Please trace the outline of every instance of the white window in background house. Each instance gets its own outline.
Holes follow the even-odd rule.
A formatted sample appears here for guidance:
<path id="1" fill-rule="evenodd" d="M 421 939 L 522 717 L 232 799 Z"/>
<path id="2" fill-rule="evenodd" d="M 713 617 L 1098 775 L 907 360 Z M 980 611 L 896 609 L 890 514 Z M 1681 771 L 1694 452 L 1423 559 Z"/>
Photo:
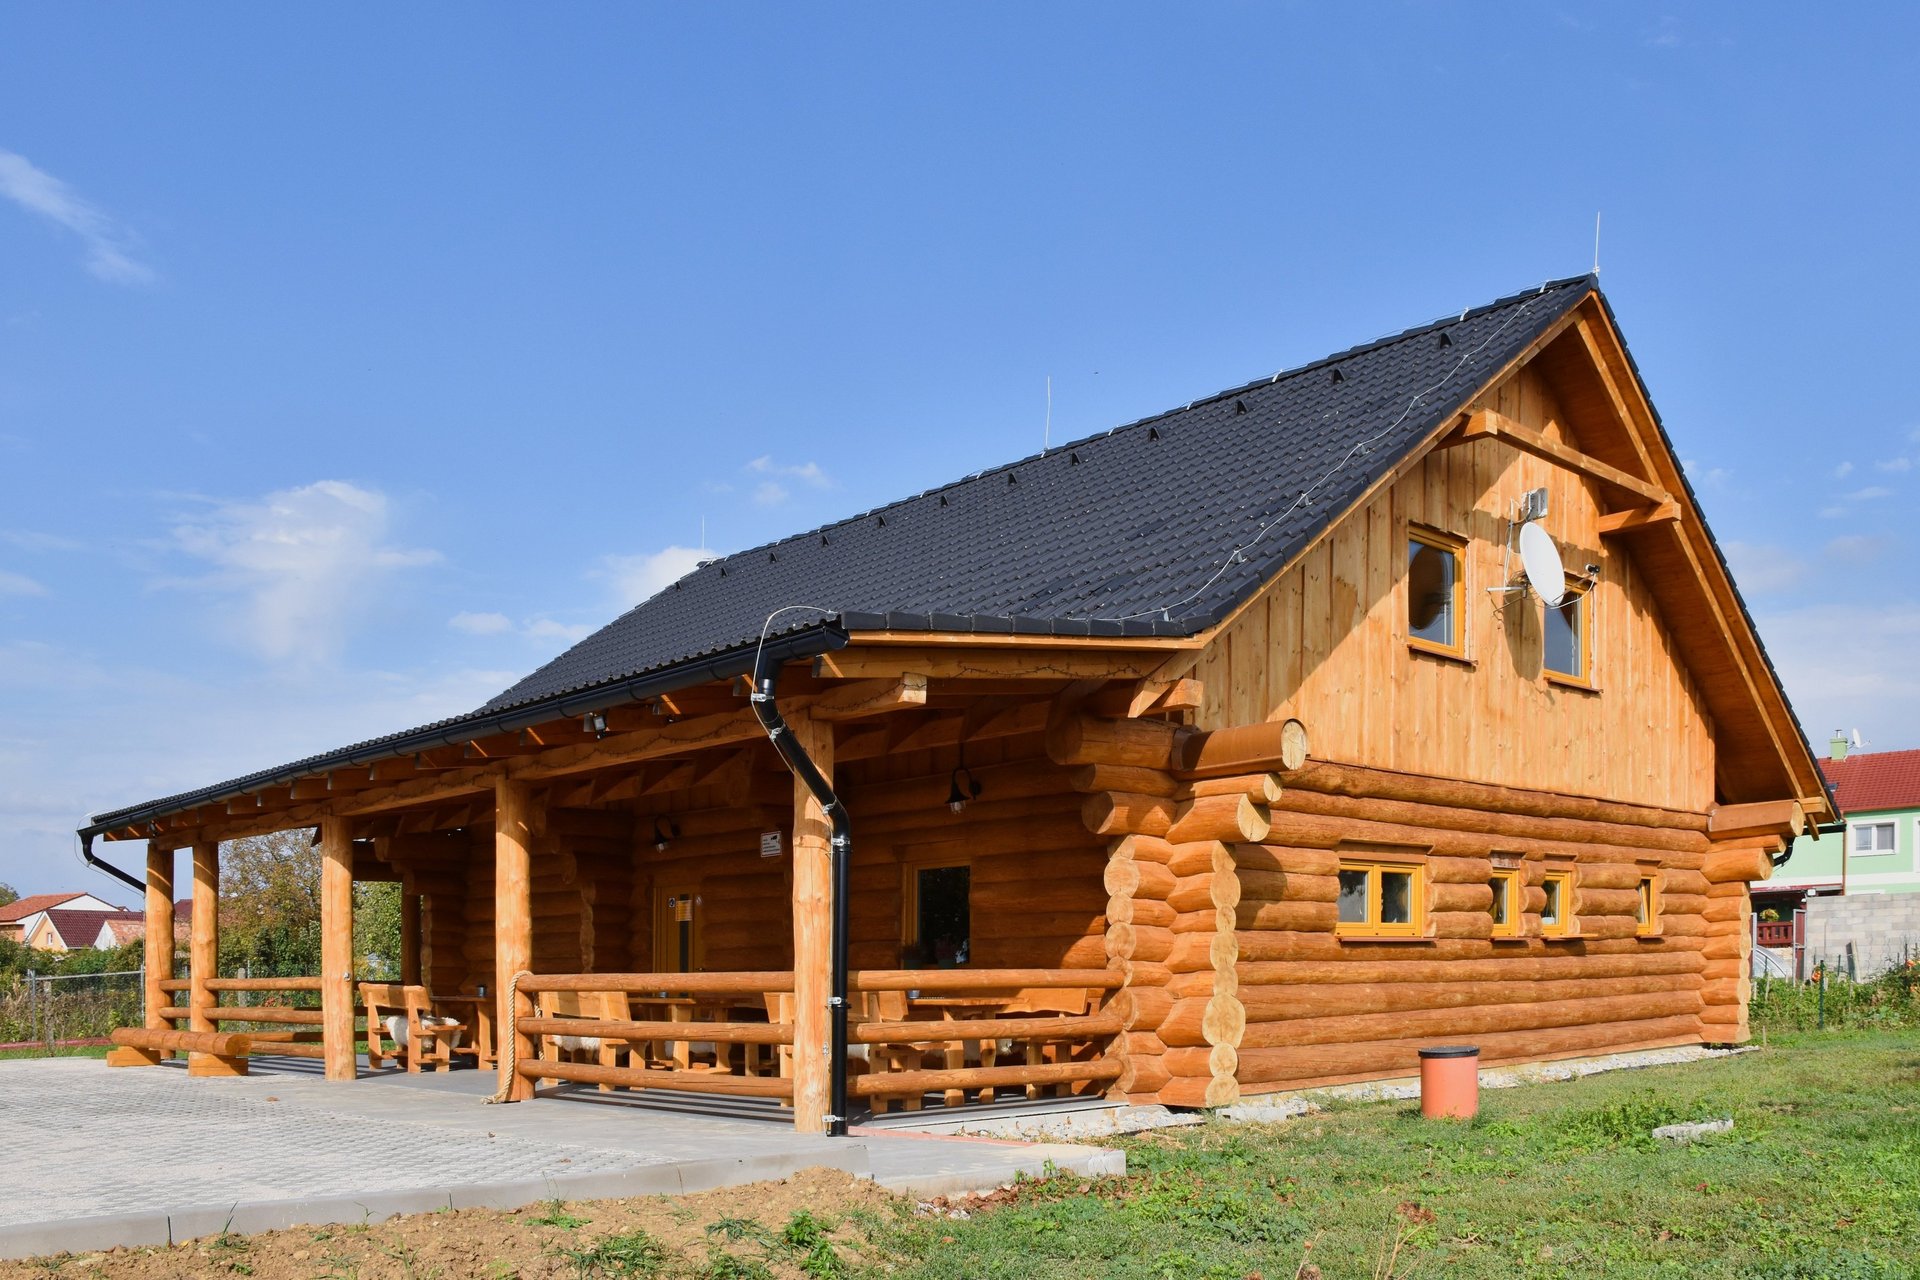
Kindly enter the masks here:
<path id="1" fill-rule="evenodd" d="M 1895 823 L 1889 821 L 1851 824 L 1849 828 L 1850 853 L 1856 856 L 1892 854 L 1896 849 Z"/>

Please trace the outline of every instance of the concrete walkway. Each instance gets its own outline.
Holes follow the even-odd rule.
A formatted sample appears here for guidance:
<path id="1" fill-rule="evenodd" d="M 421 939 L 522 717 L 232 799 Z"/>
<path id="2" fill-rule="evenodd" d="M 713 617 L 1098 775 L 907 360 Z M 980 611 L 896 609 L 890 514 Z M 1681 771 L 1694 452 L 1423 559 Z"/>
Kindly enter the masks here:
<path id="1" fill-rule="evenodd" d="M 843 1169 L 907 1194 L 926 1196 L 986 1189 L 1052 1167 L 1088 1175 L 1125 1172 L 1122 1154 L 1089 1146 L 1038 1145 L 865 1130 L 840 1140 L 797 1135 L 776 1110 L 650 1107 L 592 1090 L 505 1106 L 483 1105 L 495 1082 L 490 1072 L 365 1076 L 353 1084 L 325 1082 L 304 1062 L 256 1062 L 246 1079 L 190 1079 L 181 1065 L 112 1070 L 95 1058 L 0 1062 L 0 1124 L 33 1158 L 7 1161 L 0 1175 L 0 1258 L 178 1240 L 230 1230 L 246 1233 L 303 1223 L 358 1222 L 451 1206 L 513 1207 L 540 1201 L 674 1193 L 783 1177 L 809 1166 Z"/>

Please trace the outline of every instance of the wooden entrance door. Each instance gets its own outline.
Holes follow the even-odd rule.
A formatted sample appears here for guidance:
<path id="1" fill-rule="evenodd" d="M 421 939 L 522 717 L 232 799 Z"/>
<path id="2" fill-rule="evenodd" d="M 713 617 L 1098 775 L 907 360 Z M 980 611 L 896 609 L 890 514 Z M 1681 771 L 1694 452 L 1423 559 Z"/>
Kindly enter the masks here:
<path id="1" fill-rule="evenodd" d="M 655 971 L 663 973 L 684 973 L 700 971 L 704 959 L 701 932 L 701 899 L 693 886 L 681 885 L 656 888 L 654 917 Z"/>

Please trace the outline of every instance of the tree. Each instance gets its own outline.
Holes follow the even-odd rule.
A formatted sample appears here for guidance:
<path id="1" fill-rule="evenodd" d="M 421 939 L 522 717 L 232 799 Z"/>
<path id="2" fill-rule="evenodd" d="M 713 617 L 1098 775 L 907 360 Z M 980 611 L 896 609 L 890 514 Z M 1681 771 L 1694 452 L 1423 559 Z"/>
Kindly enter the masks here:
<path id="1" fill-rule="evenodd" d="M 0 906 L 6 906 L 18 901 L 20 896 L 16 890 L 9 884 L 0 881 Z"/>
<path id="2" fill-rule="evenodd" d="M 221 885 L 221 971 L 229 974 L 244 965 L 252 977 L 317 975 L 321 964 L 320 852 L 304 829 L 232 841 L 222 846 Z M 355 969 L 360 975 L 377 979 L 397 978 L 400 960 L 400 887 L 398 883 L 357 882 L 353 892 Z"/>

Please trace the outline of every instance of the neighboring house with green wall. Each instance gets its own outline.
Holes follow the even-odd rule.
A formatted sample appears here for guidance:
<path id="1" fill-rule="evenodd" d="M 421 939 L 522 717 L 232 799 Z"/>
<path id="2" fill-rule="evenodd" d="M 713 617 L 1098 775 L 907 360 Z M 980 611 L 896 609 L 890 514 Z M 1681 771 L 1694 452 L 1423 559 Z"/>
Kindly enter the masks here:
<path id="1" fill-rule="evenodd" d="M 1848 754 L 1845 738 L 1835 736 L 1830 758 L 1821 762 L 1822 771 L 1833 788 L 1846 832 L 1803 836 L 1794 842 L 1791 858 L 1765 882 L 1754 886 L 1757 913 L 1762 908 L 1757 895 L 1770 891 L 1794 889 L 1817 894 L 1920 893 L 1920 750 Z"/>
<path id="2" fill-rule="evenodd" d="M 1817 960 L 1840 966 L 1847 972 L 1873 972 L 1920 949 L 1920 750 L 1850 754 L 1846 737 L 1836 734 L 1820 769 L 1833 790 L 1845 830 L 1802 836 L 1794 841 L 1790 858 L 1766 881 L 1752 885 L 1757 970 L 1806 977 Z"/>

